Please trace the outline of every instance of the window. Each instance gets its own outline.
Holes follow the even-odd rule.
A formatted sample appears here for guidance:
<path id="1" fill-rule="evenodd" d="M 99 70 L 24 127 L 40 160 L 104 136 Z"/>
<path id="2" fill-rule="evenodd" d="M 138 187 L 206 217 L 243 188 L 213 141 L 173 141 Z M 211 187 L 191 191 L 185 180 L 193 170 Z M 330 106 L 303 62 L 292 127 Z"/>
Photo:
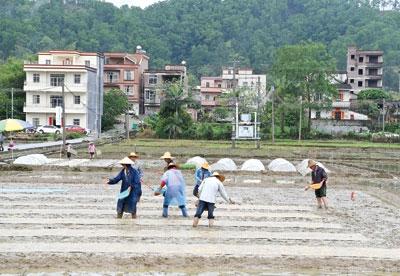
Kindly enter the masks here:
<path id="1" fill-rule="evenodd" d="M 85 60 L 85 66 L 90 67 L 90 60 Z"/>
<path id="2" fill-rule="evenodd" d="M 218 84 L 218 88 L 221 88 L 221 84 Z"/>
<path id="3" fill-rule="evenodd" d="M 79 74 L 74 74 L 74 83 L 76 84 L 80 84 L 81 80 L 81 75 Z"/>
<path id="4" fill-rule="evenodd" d="M 354 71 L 355 69 L 355 67 L 350 67 L 350 71 Z"/>
<path id="5" fill-rule="evenodd" d="M 150 75 L 149 78 L 149 84 L 157 84 L 157 75 Z"/>
<path id="6" fill-rule="evenodd" d="M 363 75 L 363 69 L 358 69 L 358 75 Z"/>
<path id="7" fill-rule="evenodd" d="M 40 104 L 40 95 L 33 95 L 33 101 L 32 99 L 33 104 Z"/>
<path id="8" fill-rule="evenodd" d="M 359 57 L 359 62 L 364 62 L 364 57 Z"/>
<path id="9" fill-rule="evenodd" d="M 36 73 L 34 73 L 33 76 L 33 82 L 35 83 L 39 83 L 40 81 L 40 74 Z"/>
<path id="10" fill-rule="evenodd" d="M 209 100 L 210 98 L 209 94 L 208 96 L 207 94 L 205 97 L 206 100 Z"/>
<path id="11" fill-rule="evenodd" d="M 320 111 L 316 111 L 316 119 L 320 119 L 321 117 L 321 112 Z"/>
<path id="12" fill-rule="evenodd" d="M 228 70 L 228 75 L 230 75 L 234 72 L 232 70 Z"/>
<path id="13" fill-rule="evenodd" d="M 63 60 L 63 65 L 72 65 L 72 60 L 68 59 L 70 58 L 65 58 L 67 59 Z"/>
<path id="14" fill-rule="evenodd" d="M 209 88 L 210 87 L 210 83 L 208 82 L 206 82 L 206 88 Z"/>
<path id="15" fill-rule="evenodd" d="M 50 96 L 50 104 L 52 108 L 54 108 L 58 106 L 62 106 L 62 96 Z"/>
<path id="16" fill-rule="evenodd" d="M 124 72 L 124 80 L 128 80 L 129 81 L 133 80 L 133 72 L 129 70 L 128 70 Z"/>
<path id="17" fill-rule="evenodd" d="M 40 121 L 39 118 L 32 118 L 32 124 L 35 128 L 36 127 L 40 125 Z"/>
<path id="18" fill-rule="evenodd" d="M 46 65 L 50 65 L 51 64 L 51 60 L 48 59 L 45 61 Z"/>
<path id="19" fill-rule="evenodd" d="M 354 79 L 350 79 L 350 83 L 354 83 Z"/>
<path id="20" fill-rule="evenodd" d="M 50 85 L 53 86 L 59 86 L 63 85 L 64 81 L 64 75 L 62 74 L 50 74 Z"/>
<path id="21" fill-rule="evenodd" d="M 73 119 L 73 125 L 78 125 L 79 127 L 80 123 L 80 119 Z"/>
<path id="22" fill-rule="evenodd" d="M 351 56 L 352 61 L 353 60 L 355 59 L 355 55 L 353 53 Z"/>
<path id="23" fill-rule="evenodd" d="M 153 90 L 145 90 L 145 97 L 146 101 L 151 102 L 155 102 L 156 94 L 157 93 Z"/>
<path id="24" fill-rule="evenodd" d="M 80 100 L 80 96 L 74 96 L 74 104 L 79 105 L 81 103 Z"/>
<path id="25" fill-rule="evenodd" d="M 362 87 L 363 85 L 363 81 L 358 81 L 358 87 Z"/>
<path id="26" fill-rule="evenodd" d="M 132 95 L 133 93 L 133 86 L 125 86 L 124 89 L 125 94 L 128 95 Z"/>
<path id="27" fill-rule="evenodd" d="M 106 72 L 106 82 L 111 83 L 117 83 L 119 80 L 119 73 L 117 72 L 109 71 L 111 72 Z"/>

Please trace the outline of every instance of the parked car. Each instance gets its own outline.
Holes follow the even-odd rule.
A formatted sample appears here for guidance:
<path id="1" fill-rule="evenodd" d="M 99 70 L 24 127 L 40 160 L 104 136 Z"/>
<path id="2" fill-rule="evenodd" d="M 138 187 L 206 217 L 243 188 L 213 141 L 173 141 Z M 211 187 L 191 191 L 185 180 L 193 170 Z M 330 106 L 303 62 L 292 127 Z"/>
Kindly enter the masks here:
<path id="1" fill-rule="evenodd" d="M 78 133 L 87 134 L 89 133 L 87 129 L 82 127 L 78 125 L 65 125 L 66 131 L 69 132 L 73 132 Z"/>
<path id="2" fill-rule="evenodd" d="M 58 134 L 62 133 L 62 129 L 56 126 L 50 125 L 43 125 L 45 126 L 40 126 L 35 130 L 38 132 L 43 134 L 46 133 L 53 133 Z"/>

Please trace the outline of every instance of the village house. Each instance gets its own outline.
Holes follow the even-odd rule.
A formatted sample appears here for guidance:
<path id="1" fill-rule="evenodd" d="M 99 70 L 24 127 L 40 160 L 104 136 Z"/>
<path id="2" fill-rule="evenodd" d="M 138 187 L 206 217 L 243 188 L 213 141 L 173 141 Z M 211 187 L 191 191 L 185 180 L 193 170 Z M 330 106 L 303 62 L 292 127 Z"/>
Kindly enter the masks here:
<path id="1" fill-rule="evenodd" d="M 23 111 L 26 113 L 26 120 L 35 126 L 44 125 L 62 125 L 63 122 L 91 129 L 95 134 L 99 134 L 101 129 L 101 118 L 103 110 L 103 76 L 104 56 L 99 53 L 62 50 L 53 50 L 51 51 L 38 53 L 38 62 L 25 62 L 24 67 L 26 74 L 26 81 L 24 85 L 24 90 L 26 94 L 26 100 Z M 65 112 L 65 118 L 61 118 L 59 113 L 63 103 L 62 86 L 64 86 Z M 56 120 L 57 115 L 62 120 Z"/>
<path id="2" fill-rule="evenodd" d="M 178 81 L 184 86 L 184 89 L 187 89 L 187 76 L 186 65 L 183 61 L 181 65 L 167 65 L 162 69 L 145 70 L 143 74 L 143 86 L 144 86 L 142 98 L 143 98 L 142 107 L 145 114 L 150 114 L 154 113 L 159 112 L 161 104 L 164 98 L 165 94 L 166 84 Z"/>
<path id="3" fill-rule="evenodd" d="M 223 93 L 234 88 L 247 90 L 251 91 L 255 91 L 258 89 L 265 90 L 266 86 L 266 75 L 258 74 L 254 74 L 252 68 L 241 68 L 224 67 L 222 70 L 222 75 L 217 77 L 210 77 L 206 76 L 201 78 L 201 85 L 200 89 L 201 99 L 201 104 L 204 109 L 209 111 L 220 105 L 219 98 L 221 95 Z"/>
<path id="4" fill-rule="evenodd" d="M 149 59 L 145 51 L 142 50 L 141 46 L 137 46 L 135 54 L 125 53 L 105 53 L 104 78 L 104 87 L 105 93 L 112 89 L 120 89 L 127 95 L 129 103 L 129 113 L 136 115 L 143 114 L 144 112 L 140 105 L 143 93 L 143 87 L 142 80 L 144 71 L 148 69 Z"/>

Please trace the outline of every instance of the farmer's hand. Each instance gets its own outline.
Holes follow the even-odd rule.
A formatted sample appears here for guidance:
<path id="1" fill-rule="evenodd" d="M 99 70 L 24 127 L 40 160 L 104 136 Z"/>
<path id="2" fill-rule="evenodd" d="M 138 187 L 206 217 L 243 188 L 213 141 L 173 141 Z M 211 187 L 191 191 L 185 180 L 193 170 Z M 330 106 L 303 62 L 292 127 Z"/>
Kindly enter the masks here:
<path id="1" fill-rule="evenodd" d="M 305 191 L 306 191 L 310 188 L 308 184 L 306 187 L 305 185 L 305 189 L 304 187 Z"/>
<path id="2" fill-rule="evenodd" d="M 109 183 L 108 185 L 109 179 L 108 178 L 104 178 L 103 181 L 104 185 L 108 188 L 109 187 Z"/>

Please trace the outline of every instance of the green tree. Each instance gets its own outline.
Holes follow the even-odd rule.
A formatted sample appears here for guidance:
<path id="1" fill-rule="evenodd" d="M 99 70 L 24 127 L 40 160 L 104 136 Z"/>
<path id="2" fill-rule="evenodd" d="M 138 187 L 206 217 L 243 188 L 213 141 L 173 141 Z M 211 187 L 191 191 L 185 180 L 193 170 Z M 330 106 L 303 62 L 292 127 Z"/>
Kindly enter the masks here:
<path id="1" fill-rule="evenodd" d="M 124 114 L 128 111 L 129 107 L 128 99 L 124 92 L 118 89 L 113 89 L 106 92 L 104 96 L 104 109 L 102 119 L 102 130 L 107 130 L 112 129 L 114 125 L 117 121 L 118 116 Z"/>
<path id="2" fill-rule="evenodd" d="M 384 99 L 389 100 L 392 98 L 390 94 L 385 91 L 381 89 L 366 89 L 361 91 L 360 91 L 356 98 L 359 100 L 382 100 Z"/>
<path id="3" fill-rule="evenodd" d="M 272 75 L 278 86 L 277 89 L 283 91 L 284 93 L 297 98 L 300 96 L 306 101 L 305 106 L 308 111 L 307 131 L 309 132 L 311 128 L 311 110 L 321 103 L 321 101 L 327 103 L 331 102 L 333 97 L 337 95 L 337 90 L 330 80 L 335 72 L 335 61 L 328 53 L 324 45 L 317 43 L 302 43 L 304 44 L 285 46 L 278 50 L 276 56 L 272 69 Z"/>
<path id="4" fill-rule="evenodd" d="M 24 121 L 25 117 L 23 111 L 23 107 L 25 100 L 25 93 L 23 93 L 23 88 L 25 77 L 25 73 L 23 70 L 23 60 L 15 58 L 9 58 L 6 62 L 0 65 L 0 118 L 4 119 L 6 118 L 10 118 L 12 106 L 11 107 L 12 88 L 14 92 L 13 95 L 13 110 L 14 118 L 23 119 Z"/>

